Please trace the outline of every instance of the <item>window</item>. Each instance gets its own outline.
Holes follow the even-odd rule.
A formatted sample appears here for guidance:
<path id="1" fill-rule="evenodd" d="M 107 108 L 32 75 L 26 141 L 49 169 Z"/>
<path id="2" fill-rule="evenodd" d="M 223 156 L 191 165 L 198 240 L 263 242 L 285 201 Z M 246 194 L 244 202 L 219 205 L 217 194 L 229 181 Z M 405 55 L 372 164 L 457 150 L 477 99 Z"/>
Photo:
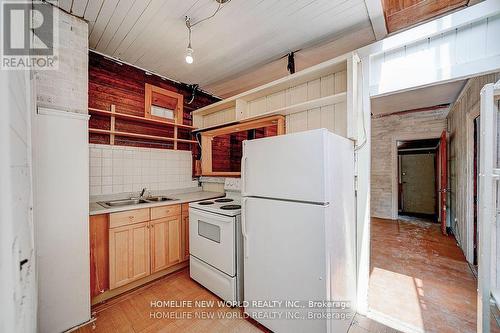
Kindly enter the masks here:
<path id="1" fill-rule="evenodd" d="M 183 111 L 183 95 L 149 84 L 145 84 L 145 117 L 160 120 L 177 123 L 182 123 Z"/>

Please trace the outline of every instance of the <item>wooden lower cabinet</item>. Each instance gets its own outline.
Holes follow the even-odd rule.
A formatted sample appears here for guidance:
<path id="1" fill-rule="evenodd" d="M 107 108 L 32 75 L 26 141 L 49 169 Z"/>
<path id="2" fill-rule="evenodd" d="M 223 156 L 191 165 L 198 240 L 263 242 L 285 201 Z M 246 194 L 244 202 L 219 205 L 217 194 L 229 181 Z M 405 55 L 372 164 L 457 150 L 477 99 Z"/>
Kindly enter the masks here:
<path id="1" fill-rule="evenodd" d="M 150 226 L 150 222 L 143 222 L 109 229 L 109 279 L 110 289 L 122 286 L 131 282 L 150 275 L 150 237 L 149 232 Z"/>
<path id="2" fill-rule="evenodd" d="M 163 270 L 180 262 L 181 258 L 180 254 L 181 248 L 180 234 L 181 230 L 181 221 L 180 216 L 173 216 L 150 221 L 151 230 L 150 228 L 151 250 L 151 273 L 154 273 Z"/>
<path id="3" fill-rule="evenodd" d="M 109 214 L 109 289 L 117 288 L 155 273 L 159 272 L 184 261 L 190 256 L 186 240 L 188 236 L 188 217 L 183 210 L 181 215 L 181 205 L 171 205 L 131 211 Z M 155 219 L 140 222 L 149 216 Z M 92 296 L 95 296 L 95 291 L 92 291 Z"/>
<path id="4" fill-rule="evenodd" d="M 182 211 L 181 232 L 181 253 L 182 259 L 180 260 L 184 261 L 189 260 L 189 207 L 187 203 L 186 204 L 182 204 Z"/>
<path id="5" fill-rule="evenodd" d="M 90 247 L 90 293 L 92 298 L 108 290 L 109 290 L 109 262 L 108 239 L 109 235 L 108 218 L 107 214 L 90 216 L 89 223 Z"/>

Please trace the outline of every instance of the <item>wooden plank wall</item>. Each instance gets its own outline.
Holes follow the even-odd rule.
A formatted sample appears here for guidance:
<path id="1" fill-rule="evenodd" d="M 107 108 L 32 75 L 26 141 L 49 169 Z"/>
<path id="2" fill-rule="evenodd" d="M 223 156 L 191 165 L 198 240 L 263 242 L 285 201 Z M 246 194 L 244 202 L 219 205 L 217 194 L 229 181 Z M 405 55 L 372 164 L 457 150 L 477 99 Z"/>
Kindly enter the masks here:
<path id="1" fill-rule="evenodd" d="M 460 246 L 466 255 L 467 260 L 472 263 L 473 259 L 472 244 L 473 239 L 468 226 L 473 226 L 473 214 L 471 202 L 473 193 L 473 183 L 471 177 L 473 173 L 473 158 L 472 154 L 473 150 L 473 136 L 473 131 L 468 130 L 472 120 L 479 110 L 480 102 L 480 91 L 485 84 L 497 82 L 500 78 L 500 73 L 496 73 L 473 78 L 469 80 L 448 114 L 450 186 L 450 192 L 449 205 L 451 226 Z"/>
<path id="2" fill-rule="evenodd" d="M 390 33 L 407 28 L 437 16 L 441 15 L 458 8 L 466 6 L 468 2 L 467 0 L 446 0 L 442 1 L 432 0 L 383 0 L 383 5 L 388 31 Z"/>
<path id="3" fill-rule="evenodd" d="M 99 54 L 89 52 L 89 96 L 88 103 L 90 108 L 109 110 L 112 104 L 116 105 L 116 112 L 130 114 L 138 116 L 144 116 L 145 108 L 145 83 L 149 83 L 159 87 L 179 93 L 184 96 L 184 103 L 183 124 L 192 125 L 191 111 L 218 101 L 218 99 L 205 93 L 198 92 L 192 104 L 187 104 L 191 98 L 191 89 L 185 84 L 167 80 L 155 75 L 147 75 L 143 70 L 124 64 L 120 64 Z M 173 136 L 173 129 L 160 126 L 136 122 L 123 119 L 116 119 L 116 130 L 144 134 L 163 136 Z M 173 149 L 173 142 L 162 142 L 133 138 L 117 137 L 114 142 L 118 145 Z M 109 117 L 105 117 L 93 115 L 90 120 L 90 127 L 105 129 L 109 129 L 110 124 Z M 109 144 L 109 135 L 90 134 L 89 139 L 90 143 Z M 179 129 L 179 137 L 183 139 L 191 139 L 191 131 L 184 129 Z M 186 150 L 197 149 L 186 143 L 178 143 L 178 149 Z"/>
<path id="4" fill-rule="evenodd" d="M 286 118 L 286 132 L 290 133 L 320 128 L 326 128 L 337 134 L 345 137 L 347 134 L 347 106 L 345 101 L 289 115 Z M 290 95 L 293 104 L 321 97 L 325 97 L 331 95 L 347 91 L 347 71 L 342 71 L 328 75 L 293 88 Z"/>

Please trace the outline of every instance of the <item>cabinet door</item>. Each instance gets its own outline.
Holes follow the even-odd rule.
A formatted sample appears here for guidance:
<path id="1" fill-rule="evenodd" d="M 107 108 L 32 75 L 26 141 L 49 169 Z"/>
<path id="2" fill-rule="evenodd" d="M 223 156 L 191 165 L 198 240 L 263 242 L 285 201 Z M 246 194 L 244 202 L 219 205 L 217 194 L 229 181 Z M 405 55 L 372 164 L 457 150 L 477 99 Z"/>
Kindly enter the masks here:
<path id="1" fill-rule="evenodd" d="M 173 219 L 169 219 L 168 226 L 168 256 L 169 266 L 180 262 L 181 258 L 181 216 L 177 216 L 177 217 Z"/>
<path id="2" fill-rule="evenodd" d="M 174 216 L 151 221 L 151 272 L 154 273 L 160 271 L 180 262 L 180 216 Z"/>
<path id="3" fill-rule="evenodd" d="M 145 222 L 109 229 L 109 271 L 110 289 L 122 286 L 136 280 L 149 275 L 150 271 L 149 229 L 149 222 Z"/>
<path id="4" fill-rule="evenodd" d="M 129 275 L 132 281 L 145 277 L 150 275 L 150 237 L 149 230 L 150 226 L 148 221 L 147 223 L 135 224 L 130 226 L 131 237 L 130 238 L 131 242 L 130 247 L 131 250 L 129 258 L 130 262 Z"/>
<path id="5" fill-rule="evenodd" d="M 185 261 L 189 259 L 189 213 L 188 204 L 183 204 L 182 211 L 181 237 L 181 251 L 182 261 Z"/>

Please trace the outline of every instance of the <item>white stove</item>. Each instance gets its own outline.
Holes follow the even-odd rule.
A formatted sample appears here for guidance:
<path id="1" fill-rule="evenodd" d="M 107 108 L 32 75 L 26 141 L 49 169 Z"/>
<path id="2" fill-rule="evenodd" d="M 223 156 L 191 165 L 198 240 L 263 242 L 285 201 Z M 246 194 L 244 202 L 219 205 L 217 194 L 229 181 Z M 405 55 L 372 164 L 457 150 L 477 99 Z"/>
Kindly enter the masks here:
<path id="1" fill-rule="evenodd" d="M 240 221 L 241 209 L 240 179 L 226 178 L 225 185 L 226 197 L 191 203 L 189 205 L 189 211 L 190 277 L 224 300 L 233 304 L 243 301 L 242 242 L 242 237 Z"/>
<path id="2" fill-rule="evenodd" d="M 241 214 L 241 198 L 237 198 L 231 197 L 226 195 L 226 197 L 197 202 L 190 203 L 189 205 L 190 207 L 210 212 L 227 216 L 236 216 Z"/>

